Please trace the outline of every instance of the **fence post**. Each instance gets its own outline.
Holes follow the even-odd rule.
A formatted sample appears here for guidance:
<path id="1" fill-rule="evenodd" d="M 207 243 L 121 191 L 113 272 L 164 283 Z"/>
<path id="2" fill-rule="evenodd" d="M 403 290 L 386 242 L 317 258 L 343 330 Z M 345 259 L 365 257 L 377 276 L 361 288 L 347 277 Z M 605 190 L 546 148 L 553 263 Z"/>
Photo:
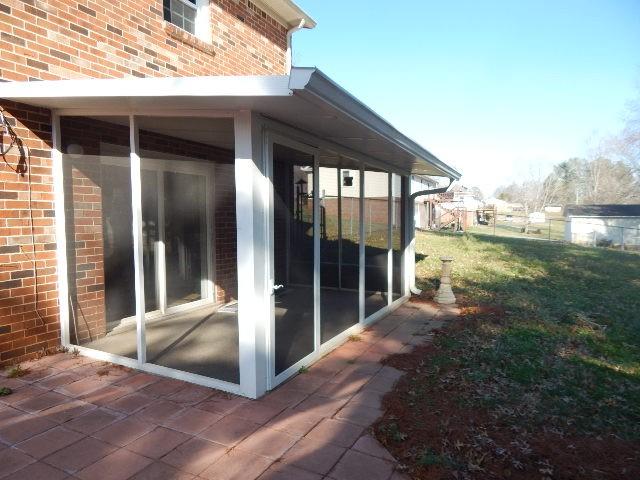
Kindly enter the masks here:
<path id="1" fill-rule="evenodd" d="M 597 234 L 595 230 L 594 228 L 593 233 L 593 247 L 596 247 L 597 245 L 597 240 L 596 242 Z"/>
<path id="2" fill-rule="evenodd" d="M 548 231 L 548 240 L 551 241 L 551 225 L 552 221 L 550 218 L 549 222 Z"/>
<path id="3" fill-rule="evenodd" d="M 496 230 L 497 214 L 497 209 L 495 205 L 494 204 L 493 215 L 494 222 L 493 229 L 493 236 L 497 235 L 496 234 Z"/>
<path id="4" fill-rule="evenodd" d="M 624 241 L 625 227 L 621 226 L 621 250 L 624 251 L 625 249 Z"/>

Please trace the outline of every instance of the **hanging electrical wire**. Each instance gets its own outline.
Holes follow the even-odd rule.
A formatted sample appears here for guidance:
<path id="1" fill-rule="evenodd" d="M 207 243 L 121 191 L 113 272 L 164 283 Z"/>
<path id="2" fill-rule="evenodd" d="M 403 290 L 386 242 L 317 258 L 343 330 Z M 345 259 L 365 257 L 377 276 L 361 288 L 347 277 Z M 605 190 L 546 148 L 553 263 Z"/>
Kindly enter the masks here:
<path id="1" fill-rule="evenodd" d="M 35 255 L 36 245 L 35 231 L 32 204 L 31 154 L 29 149 L 15 132 L 7 119 L 3 109 L 0 106 L 0 155 L 7 166 L 15 173 L 23 177 L 26 175 L 28 187 L 28 206 L 30 233 L 32 249 L 31 255 L 19 244 L 20 252 L 31 261 L 34 274 L 34 285 L 35 303 L 34 310 L 41 327 L 45 325 L 45 322 L 39 311 L 38 270 L 37 260 Z M 6 157 L 13 149 L 18 149 L 18 162 L 14 167 Z M 5 147 L 5 137 L 8 137 L 9 143 Z"/>

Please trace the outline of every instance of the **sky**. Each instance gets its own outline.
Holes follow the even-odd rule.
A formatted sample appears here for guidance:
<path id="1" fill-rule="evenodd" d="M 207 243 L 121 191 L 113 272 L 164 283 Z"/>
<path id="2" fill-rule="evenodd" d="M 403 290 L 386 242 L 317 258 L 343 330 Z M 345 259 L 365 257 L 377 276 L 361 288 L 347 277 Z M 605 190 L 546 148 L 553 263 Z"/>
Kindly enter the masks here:
<path id="1" fill-rule="evenodd" d="M 640 0 L 445 0 L 400 0 L 393 2 L 354 0 L 297 0 L 298 5 L 319 23 L 315 29 L 295 33 L 293 47 L 293 63 L 297 66 L 316 66 L 400 130 L 441 159 L 462 171 L 464 184 L 478 186 L 489 196 L 498 186 L 527 179 L 544 177 L 555 163 L 587 153 L 589 146 L 621 129 L 628 102 L 640 96 Z"/>

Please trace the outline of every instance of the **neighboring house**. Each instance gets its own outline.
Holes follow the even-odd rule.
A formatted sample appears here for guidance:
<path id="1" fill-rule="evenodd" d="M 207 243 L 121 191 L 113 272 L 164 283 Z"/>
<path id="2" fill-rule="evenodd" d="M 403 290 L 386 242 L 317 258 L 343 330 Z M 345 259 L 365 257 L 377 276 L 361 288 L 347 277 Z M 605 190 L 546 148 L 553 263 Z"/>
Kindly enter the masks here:
<path id="1" fill-rule="evenodd" d="M 640 205 L 572 205 L 565 207 L 565 240 L 574 243 L 598 246 L 619 246 L 623 248 L 636 249 L 640 248 Z"/>
<path id="2" fill-rule="evenodd" d="M 434 225 L 436 217 L 435 206 L 433 200 L 436 196 L 432 194 L 430 195 L 417 196 L 415 199 L 414 216 L 414 227 L 422 230 L 428 230 Z M 439 185 L 436 179 L 423 175 L 413 175 L 411 178 L 411 193 L 439 188 Z"/>
<path id="3" fill-rule="evenodd" d="M 435 195 L 430 201 L 433 205 L 434 211 L 435 223 L 438 228 L 452 228 L 466 230 L 467 228 L 476 224 L 478 217 L 477 211 L 483 207 L 484 203 L 473 190 L 461 184 L 456 183 L 449 191 Z"/>
<path id="4" fill-rule="evenodd" d="M 544 208 L 544 212 L 549 213 L 561 213 L 563 208 L 562 205 L 546 205 Z"/>
<path id="5" fill-rule="evenodd" d="M 7 131 L 3 138 L 4 161 L 0 174 L 0 365 L 18 362 L 62 346 L 78 349 L 81 354 L 251 397 L 262 395 L 407 299 L 413 279 L 412 231 L 407 227 L 413 206 L 407 201 L 411 174 L 459 178 L 459 173 L 400 132 L 315 68 L 291 68 L 291 35 L 301 27 L 314 28 L 315 22 L 290 0 L 56 0 L 32 2 L 1 0 L 0 7 L 0 101 Z"/>
<path id="6" fill-rule="evenodd" d="M 497 213 L 506 215 L 509 214 L 514 214 L 524 216 L 524 204 L 514 202 L 510 202 L 494 197 L 491 198 L 487 199 L 485 203 L 487 208 L 494 207 Z"/>

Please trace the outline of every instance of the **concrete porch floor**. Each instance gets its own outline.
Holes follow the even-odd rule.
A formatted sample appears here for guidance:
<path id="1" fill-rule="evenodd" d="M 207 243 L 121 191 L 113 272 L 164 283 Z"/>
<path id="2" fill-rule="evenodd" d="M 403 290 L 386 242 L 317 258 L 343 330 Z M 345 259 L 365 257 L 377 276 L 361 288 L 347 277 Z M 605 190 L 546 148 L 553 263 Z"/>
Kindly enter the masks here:
<path id="1" fill-rule="evenodd" d="M 403 373 L 380 363 L 386 355 L 409 350 L 413 345 L 430 340 L 429 332 L 440 325 L 456 309 L 434 307 L 428 304 L 408 303 L 361 334 L 360 341 L 347 342 L 312 366 L 308 373 L 300 374 L 260 399 L 254 401 L 202 387 L 68 354 L 53 355 L 21 365 L 30 372 L 16 380 L 0 376 L 0 385 L 14 389 L 12 394 L 0 397 L 0 479 L 52 480 L 70 478 L 93 480 L 157 479 L 260 480 L 270 479 L 397 480 L 404 478 L 390 454 L 372 437 L 368 429 L 382 414 L 381 400 Z"/>

